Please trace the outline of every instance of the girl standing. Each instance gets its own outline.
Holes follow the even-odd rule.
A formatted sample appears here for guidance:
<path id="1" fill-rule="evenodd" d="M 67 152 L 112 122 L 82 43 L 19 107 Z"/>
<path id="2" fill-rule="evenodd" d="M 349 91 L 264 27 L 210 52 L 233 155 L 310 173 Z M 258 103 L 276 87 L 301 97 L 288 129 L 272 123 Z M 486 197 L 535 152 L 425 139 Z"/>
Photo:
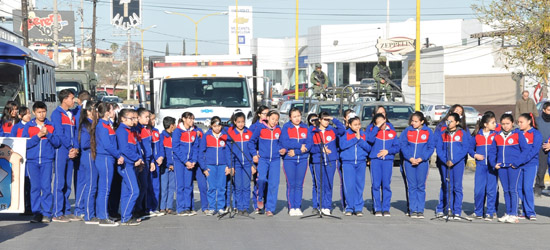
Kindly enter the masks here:
<path id="1" fill-rule="evenodd" d="M 425 124 L 426 120 L 422 112 L 416 111 L 411 116 L 409 120 L 409 126 L 401 133 L 400 138 L 401 158 L 403 162 L 403 170 L 406 177 L 406 183 L 408 188 L 409 206 L 410 214 L 411 218 L 415 218 L 424 219 L 424 214 L 426 191 L 426 181 L 429 170 L 429 160 L 434 151 L 435 145 L 435 138 L 430 128 Z"/>
<path id="2" fill-rule="evenodd" d="M 245 126 L 245 121 L 246 117 L 244 113 L 238 112 L 232 116 L 232 126 L 226 131 L 232 141 L 232 160 L 235 171 L 235 207 L 240 215 L 247 215 L 250 202 L 251 192 L 250 183 L 252 175 L 256 172 L 256 166 L 253 166 L 252 159 L 256 152 L 250 150 L 249 144 L 253 134 L 254 133 Z"/>
<path id="3" fill-rule="evenodd" d="M 375 216 L 379 216 L 390 217 L 390 205 L 392 192 L 390 188 L 393 164 L 395 154 L 399 152 L 399 143 L 396 131 L 386 124 L 386 117 L 381 113 L 374 115 L 371 125 L 374 125 L 368 135 L 367 140 L 372 147 L 372 148 L 369 154 L 372 184 L 373 205 Z"/>
<path id="4" fill-rule="evenodd" d="M 260 124 L 266 124 L 267 116 L 269 109 L 266 105 L 262 105 L 258 107 L 258 108 L 252 121 L 252 125 L 250 126 L 249 130 L 253 132 L 253 133 Z M 257 202 L 259 194 L 258 192 L 257 173 L 253 174 L 253 178 L 254 187 L 252 196 L 253 206 L 255 210 L 255 212 L 257 215 L 260 211 L 257 206 Z M 262 194 L 265 200 L 266 194 L 266 193 Z M 258 161 L 254 161 L 255 164 L 258 164 Z M 256 147 L 256 151 L 257 153 L 257 149 Z"/>
<path id="5" fill-rule="evenodd" d="M 4 108 L 2 116 L 0 120 L 0 137 L 6 137 L 10 136 L 13 126 L 18 123 L 20 119 L 19 119 L 18 115 L 19 105 L 14 101 L 7 101 L 7 102 Z"/>
<path id="6" fill-rule="evenodd" d="M 345 133 L 346 129 L 344 125 L 339 120 L 332 117 L 326 112 L 321 112 L 317 121 L 317 126 L 310 129 L 309 133 L 312 133 L 313 139 L 313 144 L 310 152 L 314 170 L 315 182 L 315 186 L 322 188 L 322 197 L 319 197 L 321 208 L 321 212 L 326 215 L 330 215 L 332 207 L 332 198 L 334 174 L 338 163 L 338 150 L 336 140 L 336 138 L 341 136 Z M 331 120 L 336 127 L 330 125 Z M 321 170 L 322 174 L 322 181 L 321 178 Z"/>
<path id="7" fill-rule="evenodd" d="M 286 151 L 286 155 L 283 156 L 283 169 L 287 182 L 287 197 L 289 213 L 290 216 L 302 216 L 303 214 L 301 208 L 303 189 L 304 178 L 307 171 L 307 166 L 309 153 L 312 143 L 312 137 L 310 133 L 308 133 L 308 126 L 302 122 L 301 109 L 294 107 L 289 111 L 290 121 L 283 125 L 280 141 L 283 147 Z"/>
<path id="8" fill-rule="evenodd" d="M 278 124 L 279 118 L 279 112 L 272 110 L 267 113 L 267 124 L 259 124 L 256 128 L 251 139 L 250 150 L 254 153 L 258 147 L 258 154 L 254 156 L 254 162 L 258 162 L 258 177 L 257 181 L 258 185 L 258 194 L 257 207 L 261 213 L 265 206 L 266 215 L 269 217 L 273 216 L 276 208 L 279 181 L 280 177 L 280 155 L 284 155 L 286 151 L 280 144 L 279 138 L 282 131 Z M 267 189 L 267 198 L 262 196 Z"/>
<path id="9" fill-rule="evenodd" d="M 20 120 L 17 124 L 14 125 L 9 136 L 12 137 L 22 137 L 22 133 L 25 126 L 31 119 L 31 113 L 28 107 L 22 106 L 21 108 L 20 106 L 18 113 Z"/>
<path id="10" fill-rule="evenodd" d="M 518 188 L 518 193 L 521 197 L 524 215 L 530 220 L 535 221 L 536 217 L 534 199 L 534 192 L 533 188 L 538 168 L 539 158 L 539 152 L 542 145 L 542 135 L 534 125 L 534 119 L 531 114 L 526 113 L 519 115 L 518 121 L 519 129 L 522 131 L 527 143 L 527 147 L 526 151 L 522 151 L 522 155 L 525 157 L 526 161 L 520 168 L 521 173 L 520 182 Z"/>
<path id="11" fill-rule="evenodd" d="M 215 115 L 211 120 L 210 128 L 204 135 L 201 140 L 199 154 L 201 163 L 200 166 L 207 179 L 208 185 L 208 195 L 209 209 L 207 215 L 210 216 L 216 211 L 220 214 L 224 213 L 226 187 L 226 176 L 231 173 L 230 166 L 230 153 L 227 147 L 228 135 L 222 131 L 221 119 Z"/>
<path id="12" fill-rule="evenodd" d="M 478 219 L 482 219 L 485 214 L 485 220 L 490 221 L 493 219 L 493 214 L 496 213 L 496 202 L 498 179 L 498 171 L 494 168 L 495 164 L 496 148 L 493 142 L 496 134 L 495 130 L 496 126 L 496 119 L 492 113 L 485 113 L 479 122 L 477 128 L 474 132 L 474 137 L 471 141 L 470 154 L 476 161 L 474 197 L 474 212 L 471 217 Z M 487 209 L 484 214 L 485 200 L 487 200 Z"/>
<path id="13" fill-rule="evenodd" d="M 365 182 L 366 160 L 368 153 L 371 149 L 369 144 L 366 141 L 366 134 L 361 129 L 361 123 L 359 117 L 355 117 L 354 112 L 347 121 L 348 127 L 344 135 L 340 137 L 339 144 L 341 152 L 340 154 L 340 158 L 342 162 L 342 176 L 346 202 L 344 215 L 349 216 L 353 214 L 359 216 L 363 216 L 362 210 L 364 205 L 363 194 Z"/>
<path id="14" fill-rule="evenodd" d="M 450 113 L 447 118 L 446 125 L 446 129 L 440 133 L 436 140 L 436 147 L 437 157 L 443 164 L 440 170 L 442 183 L 442 187 L 440 195 L 442 202 L 439 203 L 436 209 L 436 217 L 443 217 L 443 209 L 446 208 L 452 211 L 455 219 L 459 220 L 462 212 L 462 205 L 463 193 L 462 182 L 466 158 L 470 148 L 470 134 L 463 129 L 462 126 L 460 115 L 456 113 Z M 452 187 L 451 197 L 447 197 L 448 189 Z M 447 183 L 447 177 L 451 177 Z"/>
<path id="15" fill-rule="evenodd" d="M 78 136 L 77 138 L 81 153 L 80 164 L 81 172 L 84 176 L 85 182 L 83 188 L 83 194 L 80 196 L 84 205 L 84 220 L 86 224 L 98 224 L 99 220 L 95 214 L 98 173 L 92 155 L 92 147 L 96 152 L 95 130 L 98 120 L 95 110 L 96 110 L 95 103 L 88 101 L 84 101 L 79 117 Z"/>

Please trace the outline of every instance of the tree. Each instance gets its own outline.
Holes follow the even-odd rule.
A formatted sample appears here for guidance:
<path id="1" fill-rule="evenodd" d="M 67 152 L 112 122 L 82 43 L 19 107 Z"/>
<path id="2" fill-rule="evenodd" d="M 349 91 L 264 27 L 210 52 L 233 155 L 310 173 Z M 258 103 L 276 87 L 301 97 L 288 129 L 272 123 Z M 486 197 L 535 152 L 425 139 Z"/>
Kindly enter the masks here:
<path id="1" fill-rule="evenodd" d="M 99 76 L 101 85 L 112 85 L 115 90 L 117 85 L 123 82 L 123 77 L 126 76 L 126 64 L 117 65 L 113 65 L 113 63 L 109 62 L 98 62 L 96 66 L 96 72 Z"/>
<path id="2" fill-rule="evenodd" d="M 494 29 L 493 36 L 501 36 L 505 41 L 511 45 L 501 50 L 502 55 L 504 56 L 507 68 L 514 67 L 524 67 L 524 74 L 534 76 L 538 82 L 544 81 L 546 86 L 548 82 L 548 69 L 550 65 L 550 0 L 493 0 L 490 4 L 484 5 L 473 5 L 472 7 L 481 22 L 490 26 Z"/>

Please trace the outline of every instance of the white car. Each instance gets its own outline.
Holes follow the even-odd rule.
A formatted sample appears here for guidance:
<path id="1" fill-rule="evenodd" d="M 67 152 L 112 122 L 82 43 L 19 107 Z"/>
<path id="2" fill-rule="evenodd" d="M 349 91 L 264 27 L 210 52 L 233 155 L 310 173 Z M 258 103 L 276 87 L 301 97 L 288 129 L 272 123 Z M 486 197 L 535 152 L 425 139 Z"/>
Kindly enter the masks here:
<path id="1" fill-rule="evenodd" d="M 440 120 L 442 116 L 450 107 L 451 106 L 445 105 L 428 105 L 425 112 L 424 113 L 426 117 L 428 123 L 433 124 L 438 123 Z"/>

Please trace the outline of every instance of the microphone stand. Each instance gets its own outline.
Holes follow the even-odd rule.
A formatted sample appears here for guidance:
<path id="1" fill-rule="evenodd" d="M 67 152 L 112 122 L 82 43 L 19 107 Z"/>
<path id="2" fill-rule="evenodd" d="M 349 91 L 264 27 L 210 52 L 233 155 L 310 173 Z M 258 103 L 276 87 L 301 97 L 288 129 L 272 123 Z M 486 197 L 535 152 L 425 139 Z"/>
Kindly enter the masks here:
<path id="1" fill-rule="evenodd" d="M 323 137 L 322 139 L 321 137 L 319 146 L 321 150 L 320 159 L 320 165 L 319 169 L 320 169 L 319 185 L 317 185 L 318 191 L 319 205 L 319 213 L 317 214 L 308 215 L 300 217 L 300 219 L 308 218 L 313 217 L 321 218 L 328 217 L 332 218 L 339 219 L 341 220 L 342 218 L 332 215 L 324 214 L 321 212 L 322 208 L 323 196 L 322 197 L 323 191 L 322 193 L 323 188 L 322 183 L 323 185 L 323 171 L 322 164 L 326 154 L 325 145 L 323 141 Z M 317 184 L 317 176 L 315 172 L 315 166 L 313 166 L 313 170 L 315 182 Z M 327 161 L 329 165 L 331 165 L 330 161 L 328 159 L 328 155 L 327 157 Z M 316 134 L 319 135 L 319 131 L 315 132 L 311 131 L 314 133 L 318 133 Z"/>

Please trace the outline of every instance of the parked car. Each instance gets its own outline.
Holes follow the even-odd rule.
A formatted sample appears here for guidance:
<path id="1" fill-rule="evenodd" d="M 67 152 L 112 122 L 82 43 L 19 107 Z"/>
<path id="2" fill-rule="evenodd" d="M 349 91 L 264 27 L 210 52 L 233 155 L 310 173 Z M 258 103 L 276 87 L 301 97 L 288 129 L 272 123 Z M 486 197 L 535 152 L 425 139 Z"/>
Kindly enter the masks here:
<path id="1" fill-rule="evenodd" d="M 304 103 L 303 99 L 298 99 L 300 100 L 290 100 L 283 102 L 279 110 L 280 114 L 280 124 L 284 124 L 289 121 L 289 110 L 295 107 L 298 108 L 302 110 L 302 113 L 303 121 L 305 121 L 310 105 L 310 101 L 306 101 L 305 106 L 305 113 L 303 107 L 304 107 Z M 319 102 L 316 100 L 311 100 L 311 104 Z"/>
<path id="2" fill-rule="evenodd" d="M 96 91 L 96 98 L 97 100 L 101 100 L 104 96 L 108 96 L 108 93 L 105 91 Z"/>
<path id="3" fill-rule="evenodd" d="M 403 103 L 397 102 L 371 102 L 367 103 L 357 103 L 354 108 L 355 113 L 360 117 L 362 127 L 365 128 L 370 124 L 372 119 L 374 110 L 378 106 L 384 106 L 386 110 L 387 119 L 391 122 L 395 129 L 398 135 L 408 126 L 408 122 L 410 117 L 414 111 L 411 105 Z"/>
<path id="4" fill-rule="evenodd" d="M 119 97 L 117 96 L 103 96 L 101 100 L 103 102 L 121 103 L 124 101 Z"/>
<path id="5" fill-rule="evenodd" d="M 280 94 L 273 94 L 272 97 L 272 102 L 271 104 L 273 108 L 279 108 L 283 102 L 284 100 L 283 96 Z"/>
<path id="6" fill-rule="evenodd" d="M 425 110 L 424 114 L 429 125 L 430 124 L 437 124 L 443 116 L 442 115 L 451 107 L 447 105 L 427 105 L 426 112 Z"/>
<path id="7" fill-rule="evenodd" d="M 287 90 L 283 91 L 283 96 L 294 96 L 295 94 L 295 85 L 293 85 Z M 300 82 L 298 92 L 299 90 L 299 96 L 303 96 L 303 94 L 306 90 L 308 88 L 308 84 L 306 83 L 301 83 Z"/>
<path id="8" fill-rule="evenodd" d="M 340 101 L 322 101 L 320 102 L 312 103 L 310 108 L 308 112 L 308 114 L 314 113 L 318 114 L 323 111 L 328 113 L 333 117 L 338 119 L 343 122 L 343 114 L 340 113 L 340 109 L 343 112 L 348 109 L 352 108 L 354 106 L 347 103 L 341 104 Z"/>

